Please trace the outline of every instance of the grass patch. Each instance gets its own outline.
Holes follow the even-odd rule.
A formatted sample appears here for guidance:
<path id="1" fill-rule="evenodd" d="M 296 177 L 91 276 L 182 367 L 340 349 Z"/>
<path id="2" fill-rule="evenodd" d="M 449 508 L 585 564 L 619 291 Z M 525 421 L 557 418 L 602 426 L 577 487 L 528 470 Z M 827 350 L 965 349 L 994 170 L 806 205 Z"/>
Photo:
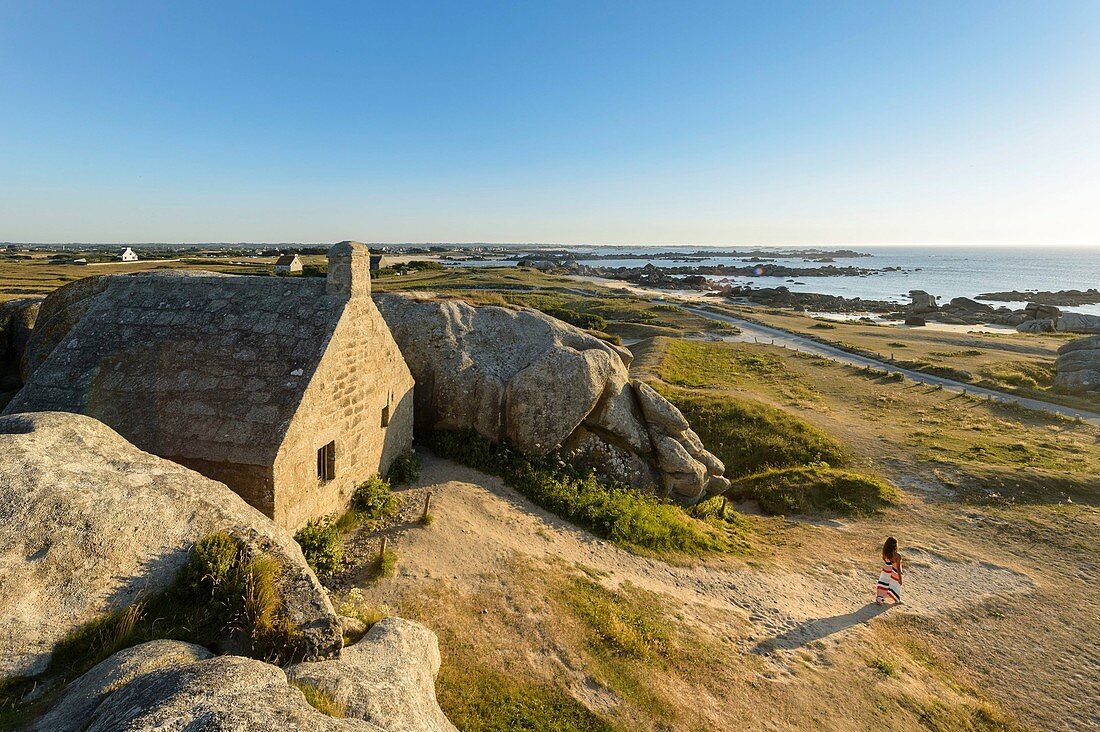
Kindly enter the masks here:
<path id="1" fill-rule="evenodd" d="M 524 681 L 486 666 L 471 664 L 462 668 L 444 664 L 437 681 L 438 699 L 441 707 L 454 725 L 466 732 L 508 732 L 512 730 L 527 732 L 612 732 L 615 728 L 605 720 L 562 691 L 542 684 Z"/>
<path id="2" fill-rule="evenodd" d="M 341 526 L 328 517 L 311 520 L 293 536 L 298 543 L 309 566 L 318 574 L 325 574 L 335 571 L 340 565 L 343 559 L 343 538 Z"/>
<path id="3" fill-rule="evenodd" d="M 752 377 L 786 375 L 797 378 L 790 374 L 780 358 L 767 353 L 753 352 L 721 344 L 682 340 L 670 340 L 658 374 L 662 380 L 677 386 L 696 388 L 719 388 L 726 387 L 739 377 Z"/>
<path id="4" fill-rule="evenodd" d="M 650 662 L 666 658 L 671 654 L 671 641 L 663 624 L 659 622 L 649 608 L 639 608 L 622 592 L 614 592 L 585 577 L 575 577 L 570 580 L 562 594 L 562 599 L 589 632 L 589 645 L 594 652 L 604 657 L 626 658 Z"/>
<path id="5" fill-rule="evenodd" d="M 421 461 L 417 453 L 413 450 L 408 450 L 394 459 L 387 474 L 386 479 L 391 485 L 409 485 L 419 480 L 421 468 Z"/>
<path id="6" fill-rule="evenodd" d="M 725 395 L 716 395 L 669 388 L 654 384 L 658 391 L 684 414 L 709 451 L 718 456 L 725 464 L 727 477 L 745 476 L 769 468 L 777 468 L 823 462 L 836 466 L 846 465 L 850 459 L 848 452 L 841 444 L 806 422 L 782 410 L 757 402 Z"/>
<path id="7" fill-rule="evenodd" d="M 938 471 L 937 476 L 941 482 L 953 490 L 960 499 L 967 502 L 984 505 L 1028 505 L 1058 503 L 1071 503 L 1100 506 L 1100 474 L 1087 472 L 1077 473 L 1023 467 L 1005 468 L 985 466 L 968 466 L 949 477 Z"/>
<path id="8" fill-rule="evenodd" d="M 836 329 L 836 324 L 827 322 L 817 322 L 810 327 L 818 329 Z"/>
<path id="9" fill-rule="evenodd" d="M 690 517 L 679 507 L 650 494 L 626 487 L 604 483 L 589 473 L 581 473 L 555 455 L 541 457 L 525 455 L 508 445 L 492 445 L 473 430 L 458 432 L 437 430 L 429 438 L 429 447 L 439 455 L 505 479 L 517 490 L 544 508 L 629 550 L 653 553 L 678 553 L 696 555 L 729 550 L 729 543 L 716 529 Z"/>
<path id="10" fill-rule="evenodd" d="M 897 675 L 897 668 L 894 663 L 881 657 L 876 657 L 868 661 L 868 666 L 873 669 L 879 672 L 886 677 L 891 677 Z"/>
<path id="11" fill-rule="evenodd" d="M 397 561 L 397 556 L 395 552 L 391 550 L 387 550 L 379 555 L 374 562 L 373 575 L 376 578 L 390 577 L 395 574 Z"/>
<path id="12" fill-rule="evenodd" d="M 301 682 L 292 682 L 289 684 L 300 690 L 309 704 L 320 712 L 328 716 L 336 718 L 343 718 L 347 715 L 344 707 L 333 699 L 324 691 L 310 684 Z"/>
<path id="13" fill-rule="evenodd" d="M 856 516 L 868 515 L 884 505 L 896 503 L 899 496 L 896 488 L 874 477 L 835 469 L 822 464 L 799 467 L 767 470 L 748 477 L 733 481 L 729 494 L 739 499 L 754 499 L 764 512 L 774 515 L 828 513 Z"/>

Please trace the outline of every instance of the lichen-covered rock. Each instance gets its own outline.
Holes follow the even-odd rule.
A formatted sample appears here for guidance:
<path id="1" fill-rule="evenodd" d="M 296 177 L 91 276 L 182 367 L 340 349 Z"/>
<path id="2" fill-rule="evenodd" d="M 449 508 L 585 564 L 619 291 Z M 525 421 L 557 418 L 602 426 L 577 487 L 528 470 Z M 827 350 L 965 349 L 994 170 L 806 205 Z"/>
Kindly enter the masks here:
<path id="1" fill-rule="evenodd" d="M 105 290 L 110 281 L 111 275 L 100 275 L 75 280 L 50 293 L 43 302 L 21 360 L 22 379 L 27 380 L 94 303 L 94 297 Z"/>
<path id="2" fill-rule="evenodd" d="M 588 415 L 604 390 L 612 365 L 611 358 L 606 351 L 596 350 L 578 351 L 567 346 L 556 349 L 548 350 L 537 360 L 517 373 L 509 380 L 505 393 L 505 428 L 509 438 L 517 448 L 525 452 L 540 453 L 560 445 L 563 436 L 572 433 Z M 548 398 L 560 383 L 570 383 L 572 392 L 567 399 Z"/>
<path id="3" fill-rule="evenodd" d="M 1026 320 L 1020 323 L 1016 327 L 1017 331 L 1023 333 L 1043 333 L 1055 331 L 1056 327 L 1055 321 L 1050 319 L 1034 319 L 1032 320 Z"/>
<path id="4" fill-rule="evenodd" d="M 56 704 L 36 723 L 35 732 L 107 732 L 137 730 L 244 730 L 285 731 L 456 732 L 436 702 L 434 684 L 441 663 L 436 636 L 424 626 L 398 618 L 388 618 L 375 625 L 359 642 L 344 649 L 339 659 L 299 664 L 285 671 L 260 661 L 233 656 L 214 657 L 205 648 L 175 641 L 153 641 L 121 651 L 102 662 L 65 688 Z M 307 703 L 302 687 L 323 694 L 343 717 L 327 716 Z"/>
<path id="5" fill-rule="evenodd" d="M 325 657 L 338 652 L 341 642 L 339 623 L 326 594 L 290 536 L 221 483 L 215 482 L 179 465 L 138 450 L 106 425 L 80 414 L 42 412 L 0 417 L 0 582 L 0 676 L 36 674 L 46 667 L 55 644 L 76 628 L 103 613 L 124 608 L 145 595 L 166 588 L 187 559 L 190 547 L 211 532 L 225 531 L 278 560 L 283 569 L 279 585 L 289 619 L 302 630 L 310 657 Z"/>
<path id="6" fill-rule="evenodd" d="M 1059 347 L 1056 362 L 1056 374 L 1053 384 L 1056 389 L 1069 393 L 1083 393 L 1093 391 L 1100 391 L 1100 334 L 1071 341 Z"/>
<path id="7" fill-rule="evenodd" d="M 301 690 L 288 684 L 284 670 L 264 662 L 237 656 L 210 657 L 196 646 L 172 641 L 154 641 L 119 652 L 96 666 L 67 688 L 55 706 L 35 727 L 36 732 L 134 732 L 154 729 L 181 732 L 196 730 L 263 730 L 272 732 L 341 731 L 390 732 L 384 728 L 359 719 L 339 719 L 326 715 L 310 706 Z"/>
<path id="8" fill-rule="evenodd" d="M 722 488 L 722 462 L 704 450 L 681 412 L 645 383 L 630 380 L 630 353 L 538 311 L 474 306 L 464 302 L 421 295 L 385 294 L 374 297 L 416 380 L 416 422 L 419 430 L 473 429 L 493 442 L 508 441 L 527 452 L 541 455 L 559 448 L 576 465 L 593 469 L 604 476 L 691 504 Z M 653 446 L 663 440 L 663 454 Z"/>
<path id="9" fill-rule="evenodd" d="M 375 624 L 359 642 L 344 649 L 337 660 L 298 664 L 287 670 L 290 681 L 308 685 L 323 692 L 340 706 L 348 716 L 368 721 L 391 732 L 455 732 L 455 728 L 440 710 L 435 697 L 435 680 L 440 664 L 438 644 L 434 633 L 419 624 L 395 617 L 385 619 Z"/>

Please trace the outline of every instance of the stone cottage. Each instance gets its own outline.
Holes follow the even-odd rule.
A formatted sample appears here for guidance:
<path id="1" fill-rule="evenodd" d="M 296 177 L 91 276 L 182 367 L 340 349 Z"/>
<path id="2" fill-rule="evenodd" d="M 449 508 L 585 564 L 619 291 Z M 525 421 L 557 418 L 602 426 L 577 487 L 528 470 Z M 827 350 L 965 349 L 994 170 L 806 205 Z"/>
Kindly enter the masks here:
<path id="1" fill-rule="evenodd" d="M 344 509 L 356 485 L 373 474 L 385 472 L 394 458 L 412 445 L 413 379 L 388 328 L 370 298 L 369 251 L 361 244 L 345 241 L 329 249 L 327 278 L 274 278 L 163 271 L 107 277 L 105 285 L 89 295 L 86 310 L 33 373 L 4 412 L 63 411 L 87 414 L 109 425 L 141 449 L 182 464 L 226 484 L 281 525 L 293 531 L 312 518 Z"/>
<path id="2" fill-rule="evenodd" d="M 303 269 L 303 265 L 299 255 L 296 253 L 292 254 L 284 254 L 279 257 L 275 263 L 274 270 L 277 273 L 300 273 Z"/>

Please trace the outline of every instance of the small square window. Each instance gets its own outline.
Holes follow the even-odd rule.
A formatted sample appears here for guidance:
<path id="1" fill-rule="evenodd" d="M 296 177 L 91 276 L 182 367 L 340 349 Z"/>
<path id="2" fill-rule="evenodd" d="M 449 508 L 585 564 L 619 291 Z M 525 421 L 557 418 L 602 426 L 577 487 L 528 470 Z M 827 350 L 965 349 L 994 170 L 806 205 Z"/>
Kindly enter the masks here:
<path id="1" fill-rule="evenodd" d="M 381 413 L 381 425 L 383 428 L 388 426 L 390 419 L 390 407 L 391 406 L 387 405 L 382 408 Z"/>
<path id="2" fill-rule="evenodd" d="M 323 482 L 331 481 L 336 477 L 335 468 L 335 441 L 332 441 L 317 450 L 317 471 L 318 479 Z"/>

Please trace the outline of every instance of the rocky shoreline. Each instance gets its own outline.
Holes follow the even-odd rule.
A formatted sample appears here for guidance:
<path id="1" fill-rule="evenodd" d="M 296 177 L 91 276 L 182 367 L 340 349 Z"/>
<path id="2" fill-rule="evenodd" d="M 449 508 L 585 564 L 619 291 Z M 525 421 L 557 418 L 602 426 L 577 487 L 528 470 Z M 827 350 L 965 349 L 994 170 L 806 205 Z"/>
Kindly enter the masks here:
<path id="1" fill-rule="evenodd" d="M 1100 290 L 1093 288 L 1083 291 L 1079 290 L 1043 291 L 1008 291 L 978 294 L 975 300 L 1010 302 L 1032 302 L 1058 306 L 1074 306 L 1100 304 Z"/>

